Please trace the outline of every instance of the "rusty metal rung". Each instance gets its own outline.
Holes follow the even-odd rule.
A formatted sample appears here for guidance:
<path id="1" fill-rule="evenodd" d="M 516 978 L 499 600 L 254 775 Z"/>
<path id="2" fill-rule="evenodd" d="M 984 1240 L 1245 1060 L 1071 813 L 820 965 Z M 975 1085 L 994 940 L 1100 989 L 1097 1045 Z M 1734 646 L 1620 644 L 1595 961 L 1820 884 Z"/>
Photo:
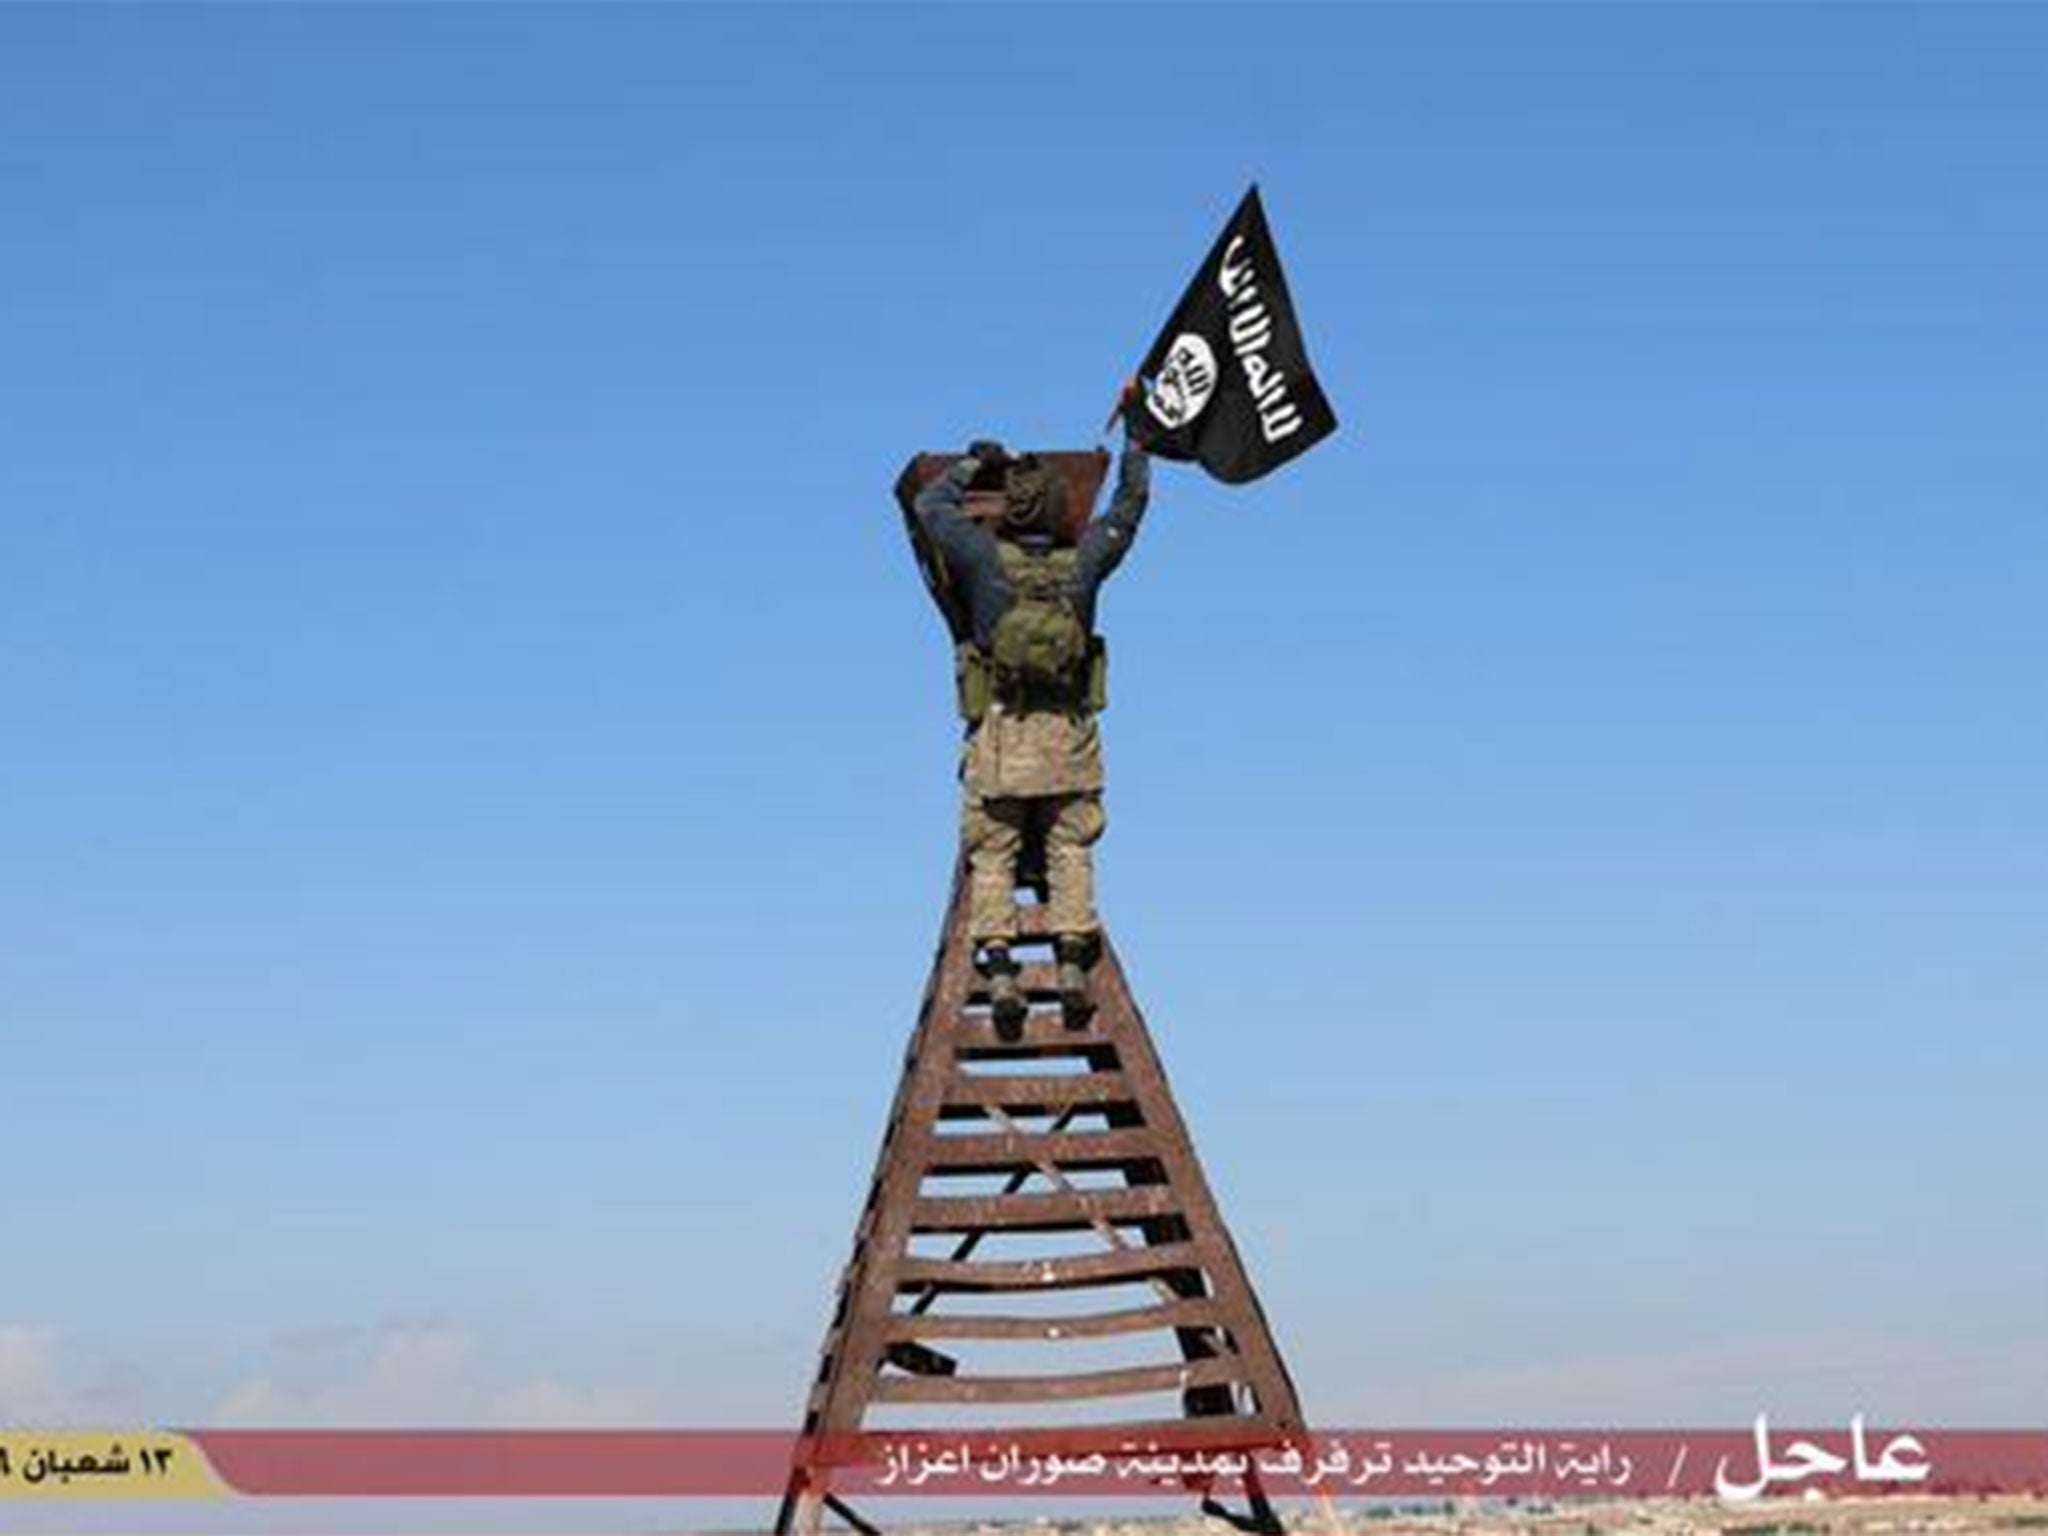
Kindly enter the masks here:
<path id="1" fill-rule="evenodd" d="M 1134 1103 L 1137 1091 L 1121 1071 L 1094 1071 L 1079 1073 L 1051 1074 L 955 1074 L 944 1088 L 943 1109 L 996 1105 L 1012 1111 L 1055 1112 L 1068 1106 Z"/>
<path id="2" fill-rule="evenodd" d="M 1126 1188 L 961 1196 L 928 1196 L 919 1198 L 912 1209 L 912 1231 L 920 1233 L 986 1231 L 1054 1232 L 1085 1229 L 1102 1221 L 1132 1223 L 1181 1215 L 1179 1198 L 1170 1187 L 1157 1185 Z"/>
<path id="3" fill-rule="evenodd" d="M 1214 1303 L 1203 1298 L 1102 1312 L 1061 1316 L 1020 1316 L 985 1314 L 901 1314 L 891 1323 L 891 1335 L 901 1339 L 969 1338 L 1060 1341 L 1099 1338 L 1167 1329 L 1219 1328 Z"/>
<path id="4" fill-rule="evenodd" d="M 1104 1057 L 1110 1064 L 1116 1061 L 1115 1041 L 1091 1025 L 1080 1028 L 1069 1026 L 1058 1012 L 1029 1016 L 1014 1038 L 997 1037 L 987 1018 L 975 1022 L 973 1034 L 962 1038 L 954 1049 L 955 1062 L 999 1062 L 1013 1060 Z"/>
<path id="5" fill-rule="evenodd" d="M 1020 987 L 1029 997 L 1042 1000 L 1054 1000 L 1058 998 L 1057 969 L 1050 964 L 1027 963 L 1018 967 L 1017 980 Z M 984 1004 L 988 1001 L 988 989 L 985 981 L 977 978 L 967 994 L 968 1002 Z"/>
<path id="6" fill-rule="evenodd" d="M 916 1290 L 928 1285 L 949 1291 L 1039 1291 L 1116 1284 L 1200 1268 L 1201 1257 L 1196 1243 L 1176 1242 L 1086 1254 L 1011 1261 L 967 1262 L 909 1257 L 896 1266 L 899 1290 Z"/>
<path id="7" fill-rule="evenodd" d="M 1063 1374 L 998 1376 L 884 1377 L 876 1380 L 875 1400 L 896 1403 L 956 1404 L 1050 1402 L 1177 1391 L 1235 1383 L 1242 1377 L 1242 1363 L 1231 1359 L 1210 1360 Z"/>
<path id="8" fill-rule="evenodd" d="M 1068 1171 L 1103 1170 L 1157 1160 L 1160 1154 L 1157 1138 L 1143 1130 L 1111 1130 L 1107 1131 L 1028 1134 L 1001 1133 L 930 1137 L 924 1148 L 925 1173 L 999 1173 L 1049 1162 Z"/>

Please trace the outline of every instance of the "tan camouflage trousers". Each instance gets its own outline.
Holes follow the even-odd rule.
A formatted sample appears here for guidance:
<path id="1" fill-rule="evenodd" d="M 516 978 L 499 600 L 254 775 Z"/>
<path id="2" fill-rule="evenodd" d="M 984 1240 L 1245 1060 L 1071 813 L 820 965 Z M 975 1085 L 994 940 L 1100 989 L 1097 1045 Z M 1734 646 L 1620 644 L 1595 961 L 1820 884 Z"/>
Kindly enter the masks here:
<path id="1" fill-rule="evenodd" d="M 1018 928 L 1014 899 L 1019 855 L 1029 837 L 1043 837 L 1048 895 L 1048 926 L 1054 934 L 1084 936 L 1098 932 L 1091 849 L 1102 835 L 1107 822 L 1099 790 L 1053 796 L 989 797 L 969 792 L 964 800 L 963 838 L 970 869 L 970 933 L 976 945 L 1014 940 Z"/>

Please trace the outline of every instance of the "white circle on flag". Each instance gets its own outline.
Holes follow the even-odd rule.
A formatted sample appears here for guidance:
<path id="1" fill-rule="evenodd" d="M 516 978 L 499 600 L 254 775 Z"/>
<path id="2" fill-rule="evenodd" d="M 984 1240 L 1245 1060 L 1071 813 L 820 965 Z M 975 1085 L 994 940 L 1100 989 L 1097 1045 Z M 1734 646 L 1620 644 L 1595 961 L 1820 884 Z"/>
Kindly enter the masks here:
<path id="1" fill-rule="evenodd" d="M 1146 397 L 1147 409 L 1159 423 L 1169 429 L 1176 429 L 1197 418 L 1210 400 L 1219 378 L 1213 350 L 1205 338 L 1196 333 L 1182 333 L 1175 338 Z"/>

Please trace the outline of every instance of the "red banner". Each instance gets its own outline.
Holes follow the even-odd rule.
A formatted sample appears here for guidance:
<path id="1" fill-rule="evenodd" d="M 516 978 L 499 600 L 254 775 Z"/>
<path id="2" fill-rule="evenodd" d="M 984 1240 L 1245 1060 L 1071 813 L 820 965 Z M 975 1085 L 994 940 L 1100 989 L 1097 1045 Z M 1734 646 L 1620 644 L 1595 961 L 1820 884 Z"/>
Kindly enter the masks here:
<path id="1" fill-rule="evenodd" d="M 901 1431 L 801 1442 L 788 1432 L 760 1430 L 526 1431 L 367 1431 L 217 1430 L 186 1431 L 230 1490 L 254 1496 L 526 1497 L 611 1496 L 707 1497 L 780 1494 L 797 1454 L 848 1495 L 1149 1495 L 1257 1478 L 1272 1496 L 1567 1498 L 1711 1497 L 1730 1502 L 1801 1496 L 2048 1494 L 2048 1430 L 1909 1430 L 1852 1424 L 1842 1429 L 1778 1429 L 1761 1420 L 1742 1430 L 1347 1430 L 1314 1432 L 1293 1443 L 1249 1445 L 1199 1423 L 1134 1440 L 1107 1430 L 1020 1430 L 1001 1434 Z"/>

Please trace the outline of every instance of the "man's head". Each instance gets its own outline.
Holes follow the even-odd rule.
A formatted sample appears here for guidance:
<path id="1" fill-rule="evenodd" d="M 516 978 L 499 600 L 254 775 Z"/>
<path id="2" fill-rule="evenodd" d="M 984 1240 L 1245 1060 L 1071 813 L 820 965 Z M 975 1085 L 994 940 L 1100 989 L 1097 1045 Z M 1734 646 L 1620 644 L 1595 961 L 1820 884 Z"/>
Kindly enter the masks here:
<path id="1" fill-rule="evenodd" d="M 1000 536 L 1020 541 L 1031 539 L 1055 540 L 1062 536 L 1065 522 L 1065 484 L 1057 470 L 1029 453 L 1010 459 L 1004 471 L 1004 508 L 999 531 Z"/>

